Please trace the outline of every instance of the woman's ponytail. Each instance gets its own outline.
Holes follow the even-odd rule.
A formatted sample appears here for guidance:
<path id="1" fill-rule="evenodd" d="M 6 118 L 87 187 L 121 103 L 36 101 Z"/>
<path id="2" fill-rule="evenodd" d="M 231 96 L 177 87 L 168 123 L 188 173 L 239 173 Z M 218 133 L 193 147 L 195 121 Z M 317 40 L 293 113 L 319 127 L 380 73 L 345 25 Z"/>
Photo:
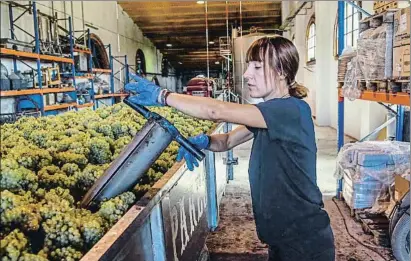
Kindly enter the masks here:
<path id="1" fill-rule="evenodd" d="M 300 99 L 307 97 L 309 89 L 304 86 L 300 84 L 295 81 L 293 81 L 289 86 L 289 92 L 290 96 Z"/>

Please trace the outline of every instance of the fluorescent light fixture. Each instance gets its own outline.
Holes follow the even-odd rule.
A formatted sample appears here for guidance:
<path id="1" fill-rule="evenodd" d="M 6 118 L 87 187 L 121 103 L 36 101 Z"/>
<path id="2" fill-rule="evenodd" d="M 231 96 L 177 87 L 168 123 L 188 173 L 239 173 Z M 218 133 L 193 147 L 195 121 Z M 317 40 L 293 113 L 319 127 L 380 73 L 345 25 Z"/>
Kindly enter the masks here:
<path id="1" fill-rule="evenodd" d="M 217 65 L 221 63 L 218 61 L 216 61 L 215 64 L 217 64 Z"/>
<path id="2" fill-rule="evenodd" d="M 204 1 L 198 1 L 195 3 L 200 4 L 204 4 L 206 2 Z"/>
<path id="3" fill-rule="evenodd" d="M 165 45 L 168 47 L 172 47 L 172 44 L 169 43 Z"/>
<path id="4" fill-rule="evenodd" d="M 183 62 L 179 62 L 177 63 L 181 65 L 182 63 Z"/>
<path id="5" fill-rule="evenodd" d="M 215 43 L 214 41 L 209 41 L 209 45 L 210 43 L 211 45 Z"/>

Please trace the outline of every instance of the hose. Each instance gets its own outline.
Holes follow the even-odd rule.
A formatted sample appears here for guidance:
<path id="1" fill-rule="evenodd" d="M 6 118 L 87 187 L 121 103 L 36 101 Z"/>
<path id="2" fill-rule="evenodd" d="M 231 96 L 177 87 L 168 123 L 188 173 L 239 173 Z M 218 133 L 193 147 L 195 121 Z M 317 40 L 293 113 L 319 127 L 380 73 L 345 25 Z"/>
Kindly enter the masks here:
<path id="1" fill-rule="evenodd" d="M 377 246 L 373 246 L 362 242 L 351 234 L 349 230 L 347 225 L 346 220 L 342 212 L 335 199 L 334 197 L 332 200 L 336 206 L 343 220 L 344 225 L 346 230 L 350 237 L 356 241 L 361 245 L 377 254 L 382 260 L 388 261 L 388 259 L 384 258 L 381 254 L 377 252 L 374 248 L 379 249 L 389 249 L 389 248 Z"/>

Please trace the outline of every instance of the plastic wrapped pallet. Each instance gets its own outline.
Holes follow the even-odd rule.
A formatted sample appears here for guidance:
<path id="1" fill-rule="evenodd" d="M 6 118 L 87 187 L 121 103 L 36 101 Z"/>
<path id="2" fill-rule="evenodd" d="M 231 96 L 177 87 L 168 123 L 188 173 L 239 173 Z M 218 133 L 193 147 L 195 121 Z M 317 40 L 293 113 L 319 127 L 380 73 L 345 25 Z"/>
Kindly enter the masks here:
<path id="1" fill-rule="evenodd" d="M 363 32 L 360 36 L 358 43 L 358 49 L 357 53 L 358 65 L 362 74 L 364 78 L 358 78 L 361 80 L 380 80 L 385 79 L 386 43 L 386 38 L 387 24 L 383 24 L 376 28 L 371 28 Z"/>
<path id="2" fill-rule="evenodd" d="M 365 81 L 376 80 L 382 80 L 392 78 L 393 49 L 394 29 L 394 12 L 390 11 L 372 18 L 365 22 L 365 27 L 363 23 L 362 29 L 367 29 L 361 32 L 358 41 L 358 58 L 360 69 L 362 72 L 364 78 L 360 79 Z"/>
<path id="3" fill-rule="evenodd" d="M 348 63 L 344 80 L 343 93 L 344 96 L 352 100 L 359 98 L 361 91 L 358 81 L 366 81 L 367 89 L 371 81 L 385 80 L 392 78 L 393 72 L 393 47 L 394 25 L 394 12 L 389 11 L 385 13 L 377 15 L 360 22 L 360 34 L 357 43 L 357 55 Z"/>
<path id="4" fill-rule="evenodd" d="M 354 209 L 365 208 L 371 208 L 376 201 L 386 198 L 390 187 L 394 180 L 395 175 L 399 175 L 405 172 L 409 167 L 410 144 L 406 142 L 374 141 L 367 141 L 365 142 L 347 144 L 343 147 L 338 155 L 337 162 L 337 176 L 344 179 L 343 195 L 350 207 Z"/>
<path id="5" fill-rule="evenodd" d="M 361 93 L 361 91 L 359 87 L 358 88 L 358 83 L 357 79 L 361 78 L 362 76 L 361 70 L 359 69 L 357 56 L 354 56 L 347 64 L 347 69 L 344 80 L 344 84 L 342 89 L 342 93 L 344 97 L 346 97 L 351 100 L 354 100 L 360 97 Z"/>
<path id="6" fill-rule="evenodd" d="M 343 196 L 348 205 L 353 209 L 361 209 L 368 208 L 374 205 L 375 200 L 380 194 L 384 187 L 384 184 L 373 178 L 369 176 L 366 181 L 353 181 L 353 171 L 349 169 L 344 170 Z"/>

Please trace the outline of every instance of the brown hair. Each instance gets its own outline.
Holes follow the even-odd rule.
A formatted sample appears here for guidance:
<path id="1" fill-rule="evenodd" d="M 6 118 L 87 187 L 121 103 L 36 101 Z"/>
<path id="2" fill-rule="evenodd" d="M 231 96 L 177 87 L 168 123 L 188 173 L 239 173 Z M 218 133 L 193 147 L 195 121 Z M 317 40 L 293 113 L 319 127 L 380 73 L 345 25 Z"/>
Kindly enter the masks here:
<path id="1" fill-rule="evenodd" d="M 275 36 L 264 37 L 257 40 L 251 45 L 246 54 L 246 62 L 254 61 L 263 62 L 264 60 L 264 68 L 266 77 L 266 81 L 269 76 L 273 76 L 274 80 L 278 81 L 278 77 L 276 72 L 278 72 L 285 77 L 287 82 L 290 96 L 292 96 L 300 99 L 307 97 L 308 89 L 304 86 L 297 83 L 295 79 L 299 66 L 299 54 L 294 44 L 289 40 L 279 35 L 273 35 Z"/>

